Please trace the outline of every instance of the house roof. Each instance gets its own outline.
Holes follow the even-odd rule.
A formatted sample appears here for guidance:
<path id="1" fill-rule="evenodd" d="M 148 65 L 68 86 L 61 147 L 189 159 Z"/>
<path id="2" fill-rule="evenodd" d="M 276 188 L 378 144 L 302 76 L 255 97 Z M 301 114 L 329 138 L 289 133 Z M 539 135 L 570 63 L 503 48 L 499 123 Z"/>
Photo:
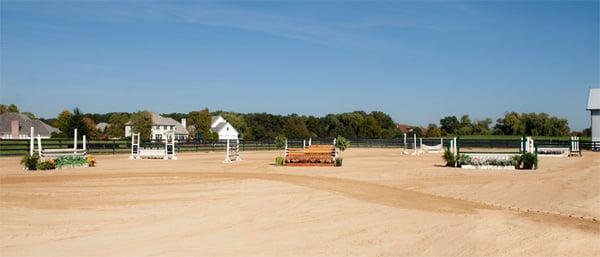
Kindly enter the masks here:
<path id="1" fill-rule="evenodd" d="M 588 102 L 587 106 L 587 110 L 600 110 L 600 88 L 591 88 L 589 92 Z"/>
<path id="2" fill-rule="evenodd" d="M 211 124 L 215 124 L 213 123 L 222 116 L 219 115 L 215 115 L 217 116 L 212 116 L 211 119 Z"/>
<path id="3" fill-rule="evenodd" d="M 97 129 L 101 130 L 105 130 L 109 125 L 109 124 L 105 122 L 101 122 L 97 124 L 96 127 Z"/>
<path id="4" fill-rule="evenodd" d="M 210 130 L 214 132 L 218 132 L 222 130 L 223 128 L 227 126 L 228 123 L 227 122 L 224 122 L 220 123 L 214 127 L 213 126 Z"/>
<path id="5" fill-rule="evenodd" d="M 152 116 L 153 126 L 175 126 L 175 134 L 177 134 L 182 135 L 180 134 L 188 135 L 189 133 L 186 128 L 184 128 L 182 124 L 173 119 L 168 117 L 164 117 L 156 113 L 152 112 L 150 112 L 151 116 Z M 127 125 L 132 125 L 131 121 L 130 121 L 125 124 Z"/>
<path id="6" fill-rule="evenodd" d="M 7 113 L 0 114 L 0 133 L 5 134 L 11 134 L 11 122 L 15 120 L 19 120 L 19 134 L 24 135 L 30 135 L 30 128 L 34 127 L 35 132 L 33 133 L 43 136 L 50 136 L 54 132 L 59 132 L 59 130 L 37 119 L 32 119 L 25 115 L 18 113 L 13 112 Z"/>

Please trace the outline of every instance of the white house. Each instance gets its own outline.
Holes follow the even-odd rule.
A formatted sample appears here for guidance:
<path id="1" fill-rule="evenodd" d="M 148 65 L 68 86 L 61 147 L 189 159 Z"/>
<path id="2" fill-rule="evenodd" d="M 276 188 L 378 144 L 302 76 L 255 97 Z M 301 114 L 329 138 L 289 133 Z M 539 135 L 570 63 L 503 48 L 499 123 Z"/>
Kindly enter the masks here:
<path id="1" fill-rule="evenodd" d="M 155 113 L 151 112 L 153 124 L 152 127 L 152 133 L 151 138 L 155 140 L 162 140 L 166 132 L 175 131 L 175 140 L 185 140 L 190 135 L 186 128 L 186 119 L 182 119 L 180 123 L 171 118 L 161 116 Z M 132 134 L 132 127 L 131 122 L 125 123 L 125 137 L 130 137 Z"/>
<path id="2" fill-rule="evenodd" d="M 587 110 L 591 112 L 591 124 L 592 142 L 596 142 L 596 147 L 592 150 L 600 151 L 600 93 L 600 88 L 591 88 L 589 94 L 588 101 Z"/>
<path id="3" fill-rule="evenodd" d="M 219 115 L 217 116 L 212 116 L 211 128 L 210 131 L 218 133 L 219 140 L 236 139 L 238 139 L 239 134 L 235 128 L 221 116 Z"/>

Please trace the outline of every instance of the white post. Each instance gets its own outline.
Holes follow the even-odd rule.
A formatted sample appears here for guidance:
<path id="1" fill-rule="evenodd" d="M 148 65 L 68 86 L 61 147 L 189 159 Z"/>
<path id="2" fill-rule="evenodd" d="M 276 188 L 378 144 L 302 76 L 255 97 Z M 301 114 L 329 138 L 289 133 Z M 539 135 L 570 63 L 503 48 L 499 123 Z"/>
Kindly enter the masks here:
<path id="1" fill-rule="evenodd" d="M 133 159 L 135 158 L 134 155 L 134 151 L 135 145 L 134 141 L 135 137 L 135 134 L 132 133 L 131 136 L 131 153 L 129 159 Z"/>
<path id="2" fill-rule="evenodd" d="M 414 142 L 414 146 L 413 144 L 414 149 L 414 153 L 416 156 L 417 152 L 417 145 L 416 134 L 413 134 Z"/>
<path id="3" fill-rule="evenodd" d="M 423 145 L 422 138 L 419 139 L 420 146 L 420 150 L 422 153 L 423 149 Z"/>
<path id="4" fill-rule="evenodd" d="M 137 159 L 141 159 L 141 133 L 137 133 L 137 150 L 136 157 Z"/>
<path id="5" fill-rule="evenodd" d="M 30 129 L 30 156 L 32 156 L 34 152 L 34 129 L 33 125 Z"/>
<path id="6" fill-rule="evenodd" d="M 333 141 L 333 147 L 334 155 L 333 159 L 335 163 L 335 158 L 337 158 L 337 153 L 336 142 L 336 138 L 334 138 Z"/>
<path id="7" fill-rule="evenodd" d="M 77 148 L 77 129 L 74 129 L 74 146 L 73 150 L 76 154 Z"/>
<path id="8" fill-rule="evenodd" d="M 457 145 L 458 141 L 457 143 L 457 139 L 455 136 L 453 139 L 454 141 L 453 148 L 454 146 L 453 153 L 457 153 L 458 149 L 457 150 L 458 146 Z"/>
<path id="9" fill-rule="evenodd" d="M 41 137 L 38 133 L 37 137 L 38 145 L 38 154 L 41 159 L 42 157 L 42 150 Z"/>
<path id="10" fill-rule="evenodd" d="M 226 145 L 227 149 L 226 147 L 226 157 L 224 162 L 226 163 L 230 163 L 231 162 L 230 157 L 230 140 L 228 139 L 225 141 L 227 142 Z"/>
<path id="11" fill-rule="evenodd" d="M 404 152 L 405 154 L 407 151 L 407 135 L 405 132 L 403 135 Z"/>
<path id="12" fill-rule="evenodd" d="M 312 138 L 309 138 L 309 141 L 308 146 L 310 147 L 312 144 Z"/>
<path id="13" fill-rule="evenodd" d="M 288 153 L 288 141 L 286 138 L 285 142 L 284 157 L 287 157 Z"/>
<path id="14" fill-rule="evenodd" d="M 86 135 L 83 135 L 83 148 L 82 148 L 85 153 L 86 150 Z"/>
<path id="15" fill-rule="evenodd" d="M 165 138 L 165 142 L 164 155 L 163 159 L 169 159 L 168 152 L 169 139 L 169 135 L 168 134 L 164 134 Z"/>
<path id="16" fill-rule="evenodd" d="M 242 160 L 240 154 L 240 152 L 239 139 L 236 139 L 236 161 L 240 161 Z"/>
<path id="17" fill-rule="evenodd" d="M 171 136 L 173 137 L 171 137 L 172 153 L 172 158 L 173 160 L 177 160 L 176 154 L 175 141 L 175 133 L 173 132 Z"/>
<path id="18" fill-rule="evenodd" d="M 306 147 L 306 140 L 303 140 L 303 149 L 307 148 Z"/>

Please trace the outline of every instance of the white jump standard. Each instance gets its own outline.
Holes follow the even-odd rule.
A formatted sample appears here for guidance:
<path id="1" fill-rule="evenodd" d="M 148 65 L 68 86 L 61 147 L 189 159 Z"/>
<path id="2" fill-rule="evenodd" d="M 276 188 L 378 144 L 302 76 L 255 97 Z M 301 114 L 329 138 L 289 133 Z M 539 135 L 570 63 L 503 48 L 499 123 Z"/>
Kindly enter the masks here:
<path id="1" fill-rule="evenodd" d="M 240 148 L 239 139 L 233 140 L 227 139 L 226 148 L 226 156 L 224 162 L 225 163 L 231 163 L 236 161 L 240 161 L 242 160 L 240 154 Z M 232 141 L 234 142 L 229 142 Z"/>
<path id="2" fill-rule="evenodd" d="M 49 149 L 43 149 L 41 136 L 38 133 L 37 138 L 37 150 L 38 154 L 41 159 L 60 157 L 67 156 L 74 156 L 85 157 L 87 156 L 86 141 L 86 137 L 84 134 L 82 137 L 82 149 L 78 149 L 77 140 L 77 129 L 74 129 L 74 135 L 73 148 Z M 30 155 L 33 155 L 35 151 L 34 136 L 34 129 L 35 128 L 31 127 L 30 142 Z"/>
<path id="3" fill-rule="evenodd" d="M 132 133 L 132 145 L 130 159 L 144 159 L 142 158 L 155 159 L 176 160 L 177 158 L 175 154 L 175 136 L 173 132 L 166 132 L 165 135 L 165 143 L 164 148 L 153 148 L 141 147 L 140 133 Z"/>

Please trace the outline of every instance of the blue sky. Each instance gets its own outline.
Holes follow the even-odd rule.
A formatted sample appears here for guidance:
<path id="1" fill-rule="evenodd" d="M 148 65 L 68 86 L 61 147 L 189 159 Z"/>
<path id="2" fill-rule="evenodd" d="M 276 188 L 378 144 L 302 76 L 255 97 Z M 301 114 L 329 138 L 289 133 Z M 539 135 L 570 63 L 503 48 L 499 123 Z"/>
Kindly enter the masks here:
<path id="1" fill-rule="evenodd" d="M 295 113 L 313 115 L 359 110 L 379 110 L 389 113 L 397 122 L 426 125 L 448 115 L 468 113 L 474 119 L 499 117 L 506 111 L 529 112 L 545 112 L 569 119 L 572 129 L 581 129 L 589 125 L 589 115 L 585 110 L 588 87 L 600 87 L 600 1 L 557 2 L 553 1 L 517 2 L 371 2 L 315 1 L 293 2 L 159 2 L 113 1 L 21 2 L 1 1 L 0 102 L 15 104 L 42 117 L 55 117 L 61 110 L 79 107 L 86 112 L 134 111 L 144 109 L 160 112 L 186 112 L 202 108 L 243 112 Z"/>

